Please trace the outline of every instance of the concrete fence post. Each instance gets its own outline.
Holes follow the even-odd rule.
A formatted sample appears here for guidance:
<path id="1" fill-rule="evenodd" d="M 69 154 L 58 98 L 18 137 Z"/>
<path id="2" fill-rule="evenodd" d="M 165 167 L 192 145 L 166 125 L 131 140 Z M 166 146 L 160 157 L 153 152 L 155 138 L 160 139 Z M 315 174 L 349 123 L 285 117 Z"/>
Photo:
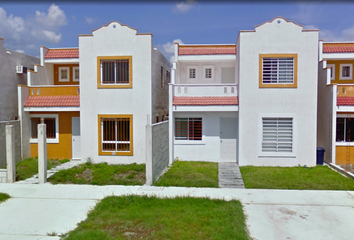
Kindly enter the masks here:
<path id="1" fill-rule="evenodd" d="M 47 181 L 47 148 L 46 137 L 47 139 L 46 132 L 46 125 L 42 123 L 40 124 L 38 124 L 38 171 L 39 183 L 46 183 Z"/>
<path id="2" fill-rule="evenodd" d="M 147 185 L 151 186 L 153 182 L 152 163 L 152 127 L 149 123 L 147 126 L 146 124 L 146 137 L 145 135 L 146 143 L 146 185 Z"/>
<path id="3" fill-rule="evenodd" d="M 14 183 L 16 180 L 16 168 L 15 149 L 15 139 L 14 126 L 12 125 L 7 125 L 6 128 L 6 150 L 7 170 L 7 182 L 10 183 Z"/>

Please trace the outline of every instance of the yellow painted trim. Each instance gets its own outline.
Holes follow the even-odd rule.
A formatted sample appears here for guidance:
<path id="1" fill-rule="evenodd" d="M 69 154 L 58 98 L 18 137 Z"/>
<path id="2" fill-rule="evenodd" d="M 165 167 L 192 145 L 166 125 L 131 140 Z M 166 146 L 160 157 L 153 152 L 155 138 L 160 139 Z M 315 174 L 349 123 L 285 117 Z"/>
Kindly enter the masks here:
<path id="1" fill-rule="evenodd" d="M 98 57 L 97 58 L 97 87 L 98 89 L 111 88 L 132 88 L 133 76 L 132 71 L 132 56 L 100 56 Z M 105 84 L 101 84 L 101 60 L 118 60 L 120 59 L 128 59 L 129 61 L 129 84 L 119 85 L 121 84 L 115 84 L 109 85 Z"/>
<path id="2" fill-rule="evenodd" d="M 297 79 L 298 55 L 296 54 L 260 54 L 259 57 L 259 88 L 297 88 Z M 263 69 L 263 58 L 294 58 L 294 83 L 290 84 L 263 84 L 263 73 L 262 75 Z"/>
<path id="3" fill-rule="evenodd" d="M 79 67 L 79 64 L 55 64 L 53 67 L 54 81 L 54 85 L 78 85 L 79 81 L 73 81 L 72 72 L 73 74 L 73 67 Z M 59 79 L 59 73 L 58 71 L 59 67 L 69 67 L 69 82 L 60 82 Z"/>
<path id="4" fill-rule="evenodd" d="M 101 155 L 121 156 L 133 156 L 133 116 L 132 114 L 124 115 L 113 115 L 99 114 L 98 117 L 98 154 Z M 103 152 L 102 149 L 101 140 L 102 142 L 101 135 L 101 119 L 103 118 L 129 118 L 130 120 L 130 152 Z"/>

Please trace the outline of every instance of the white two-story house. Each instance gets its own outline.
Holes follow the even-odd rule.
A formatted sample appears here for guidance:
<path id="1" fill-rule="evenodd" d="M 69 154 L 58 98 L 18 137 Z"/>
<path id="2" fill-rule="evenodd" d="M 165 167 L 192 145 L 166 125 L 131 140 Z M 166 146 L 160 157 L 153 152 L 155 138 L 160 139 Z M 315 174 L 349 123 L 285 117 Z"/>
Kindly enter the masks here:
<path id="1" fill-rule="evenodd" d="M 171 63 L 153 46 L 151 33 L 138 33 L 136 29 L 126 26 L 115 21 L 92 31 L 92 34 L 79 35 L 79 48 L 50 49 L 41 47 L 41 64 L 35 67 L 34 71 L 30 71 L 27 86 L 19 86 L 19 114 L 21 119 L 22 133 L 22 141 L 25 147 L 24 157 L 38 156 L 36 128 L 38 123 L 42 120 L 47 124 L 47 140 L 48 158 L 63 158 L 76 159 L 85 161 L 90 156 L 94 162 L 106 162 L 114 164 L 123 163 L 145 163 L 145 125 L 165 120 L 168 113 L 168 84 L 170 76 Z"/>
<path id="2" fill-rule="evenodd" d="M 235 45 L 182 45 L 175 42 L 175 60 L 173 64 L 170 94 L 170 163 L 176 158 L 184 160 L 221 161 L 234 161 L 241 165 L 263 165 L 282 166 L 315 165 L 316 161 L 317 76 L 318 54 L 318 30 L 304 30 L 302 26 L 278 16 L 270 21 L 257 26 L 252 31 L 240 31 Z"/>

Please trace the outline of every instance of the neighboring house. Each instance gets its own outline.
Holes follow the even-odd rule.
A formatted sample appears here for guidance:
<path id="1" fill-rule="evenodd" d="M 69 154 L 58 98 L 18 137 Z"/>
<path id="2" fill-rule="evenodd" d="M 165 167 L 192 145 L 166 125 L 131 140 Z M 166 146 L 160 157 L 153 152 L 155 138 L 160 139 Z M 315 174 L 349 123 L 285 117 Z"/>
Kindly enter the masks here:
<path id="1" fill-rule="evenodd" d="M 153 45 L 151 33 L 137 33 L 137 30 L 116 22 L 112 22 L 95 30 L 89 35 L 79 35 L 79 47 L 67 49 L 53 49 L 41 48 L 41 66 L 36 68 L 30 73 L 27 87 L 19 86 L 19 96 L 21 104 L 20 114 L 24 131 L 22 135 L 24 143 L 31 143 L 30 149 L 24 150 L 24 155 L 37 156 L 36 129 L 41 118 L 47 125 L 48 158 L 86 159 L 91 156 L 95 162 L 122 163 L 145 163 L 145 125 L 164 120 L 168 114 L 168 86 L 171 64 Z"/>
<path id="2" fill-rule="evenodd" d="M 25 54 L 10 50 L 4 48 L 4 39 L 0 38 L 0 121 L 14 120 L 18 119 L 18 112 L 17 89 L 17 85 L 27 85 L 27 70 L 33 69 L 35 64 L 39 64 L 39 59 Z"/>
<path id="3" fill-rule="evenodd" d="M 175 42 L 175 60 L 173 64 L 172 82 L 170 88 L 170 164 L 176 158 L 184 160 L 223 161 L 235 161 L 242 165 L 260 165 L 285 166 L 316 165 L 317 78 L 318 54 L 318 30 L 304 30 L 303 27 L 291 21 L 279 17 L 257 26 L 251 31 L 240 31 L 235 45 L 182 45 Z"/>
<path id="4" fill-rule="evenodd" d="M 354 164 L 354 84 L 353 70 L 354 58 L 354 42 L 326 42 L 320 41 L 319 48 L 319 60 L 318 105 L 318 146 L 325 148 L 325 161 L 331 163 L 340 165 L 349 164 Z"/>

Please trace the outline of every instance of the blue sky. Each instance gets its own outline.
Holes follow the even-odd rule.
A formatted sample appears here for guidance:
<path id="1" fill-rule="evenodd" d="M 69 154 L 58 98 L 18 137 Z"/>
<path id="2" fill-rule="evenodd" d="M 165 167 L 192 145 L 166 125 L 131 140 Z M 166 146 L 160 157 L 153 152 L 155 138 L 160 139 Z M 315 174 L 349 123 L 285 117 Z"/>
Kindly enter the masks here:
<path id="1" fill-rule="evenodd" d="M 320 3 L 290 2 L 283 3 L 278 1 L 270 3 L 253 2 L 249 4 L 245 2 L 202 2 L 187 0 L 189 1 L 177 1 L 145 3 L 141 2 L 110 2 L 98 3 L 92 2 L 84 4 L 77 2 L 35 2 L 30 4 L 23 2 L 17 2 L 13 3 L 1 2 L 0 7 L 0 37 L 5 39 L 5 47 L 9 49 L 35 56 L 39 56 L 39 47 L 44 46 L 53 48 L 68 47 L 78 47 L 78 34 L 90 34 L 92 30 L 115 20 L 121 23 L 137 29 L 141 33 L 149 32 L 153 34 L 154 45 L 168 58 L 173 54 L 172 44 L 175 39 L 187 44 L 212 44 L 235 43 L 239 30 L 253 30 L 255 26 L 279 16 L 292 20 L 308 29 L 316 28 L 320 30 L 320 38 L 326 41 L 354 41 L 354 19 L 352 15 L 354 11 L 354 3 L 346 2 L 336 3 L 324 2 Z"/>

